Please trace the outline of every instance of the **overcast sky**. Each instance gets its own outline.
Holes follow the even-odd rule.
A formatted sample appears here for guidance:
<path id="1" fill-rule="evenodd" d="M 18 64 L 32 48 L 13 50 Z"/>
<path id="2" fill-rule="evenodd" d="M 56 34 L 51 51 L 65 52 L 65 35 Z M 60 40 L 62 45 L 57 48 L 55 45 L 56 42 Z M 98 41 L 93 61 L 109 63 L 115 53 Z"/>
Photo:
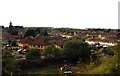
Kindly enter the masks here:
<path id="1" fill-rule="evenodd" d="M 12 21 L 13 25 L 27 26 L 32 27 L 30 26 L 45 27 L 62 27 L 79 28 L 111 28 L 115 29 L 118 28 L 118 1 L 120 0 L 0 0 L 0 25 L 9 26 L 9 22 Z"/>

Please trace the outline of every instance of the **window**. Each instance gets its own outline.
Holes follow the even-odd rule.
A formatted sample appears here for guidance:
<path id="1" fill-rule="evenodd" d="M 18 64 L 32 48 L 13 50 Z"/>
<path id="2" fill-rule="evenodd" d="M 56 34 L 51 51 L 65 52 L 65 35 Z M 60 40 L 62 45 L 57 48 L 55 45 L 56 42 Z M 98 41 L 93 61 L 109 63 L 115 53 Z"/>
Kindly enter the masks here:
<path id="1" fill-rule="evenodd" d="M 31 46 L 34 47 L 34 45 Z"/>
<path id="2" fill-rule="evenodd" d="M 35 45 L 34 46 L 35 48 Z"/>
<path id="3" fill-rule="evenodd" d="M 40 45 L 37 46 L 40 47 Z"/>
<path id="4" fill-rule="evenodd" d="M 40 52 L 43 53 L 43 50 L 41 49 L 40 48 Z"/>
<path id="5" fill-rule="evenodd" d="M 63 48 L 63 46 L 60 47 Z"/>

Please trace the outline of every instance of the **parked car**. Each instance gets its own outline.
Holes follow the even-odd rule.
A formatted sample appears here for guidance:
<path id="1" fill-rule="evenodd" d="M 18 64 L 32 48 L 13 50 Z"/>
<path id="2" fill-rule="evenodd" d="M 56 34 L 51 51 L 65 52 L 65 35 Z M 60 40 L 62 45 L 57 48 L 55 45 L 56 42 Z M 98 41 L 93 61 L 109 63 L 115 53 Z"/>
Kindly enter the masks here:
<path id="1" fill-rule="evenodd" d="M 71 70 L 68 70 L 64 71 L 64 76 L 72 76 L 73 72 Z"/>

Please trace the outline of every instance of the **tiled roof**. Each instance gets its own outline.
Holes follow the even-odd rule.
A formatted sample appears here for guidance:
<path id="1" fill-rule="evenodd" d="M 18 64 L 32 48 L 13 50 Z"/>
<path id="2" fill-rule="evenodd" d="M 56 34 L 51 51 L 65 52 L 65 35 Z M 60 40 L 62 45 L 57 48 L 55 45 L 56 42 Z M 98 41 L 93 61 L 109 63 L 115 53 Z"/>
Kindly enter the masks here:
<path id="1" fill-rule="evenodd" d="M 45 42 L 42 40 L 35 40 L 33 41 L 29 44 L 34 45 L 44 45 L 42 46 L 46 45 L 50 45 L 50 43 L 49 42 Z"/>
<path id="2" fill-rule="evenodd" d="M 90 41 L 100 41 L 100 39 L 98 38 L 88 38 L 85 40 Z"/>
<path id="3" fill-rule="evenodd" d="M 56 44 L 61 46 L 65 43 L 64 42 L 61 38 L 54 37 L 56 38 L 49 38 L 51 39 L 46 42 L 45 42 L 44 38 L 46 37 L 44 36 L 37 36 L 33 38 L 29 37 L 27 37 L 21 40 L 20 43 L 34 45 L 49 45 L 53 43 L 55 43 L 52 41 L 55 41 Z"/>
<path id="4" fill-rule="evenodd" d="M 89 41 L 93 41 L 104 42 L 110 42 L 114 43 L 117 42 L 117 39 L 113 38 L 109 39 L 104 39 L 102 40 L 98 38 L 88 38 L 85 40 Z"/>
<path id="5" fill-rule="evenodd" d="M 62 40 L 62 37 L 60 36 L 54 36 L 49 39 L 53 40 Z"/>
<path id="6" fill-rule="evenodd" d="M 65 42 L 66 41 L 60 40 L 58 40 L 56 44 L 60 46 L 63 46 Z"/>
<path id="7" fill-rule="evenodd" d="M 49 42 L 45 42 L 44 40 L 44 36 L 37 36 L 33 38 L 29 37 L 27 37 L 21 40 L 20 43 L 33 45 L 49 45 L 50 43 Z"/>
<path id="8" fill-rule="evenodd" d="M 32 38 L 28 37 L 25 38 L 20 41 L 20 43 L 26 44 L 30 44 L 33 40 Z"/>
<path id="9" fill-rule="evenodd" d="M 5 40 L 17 40 L 22 38 L 18 35 L 10 35 L 10 34 L 6 32 L 2 32 L 2 38 Z"/>

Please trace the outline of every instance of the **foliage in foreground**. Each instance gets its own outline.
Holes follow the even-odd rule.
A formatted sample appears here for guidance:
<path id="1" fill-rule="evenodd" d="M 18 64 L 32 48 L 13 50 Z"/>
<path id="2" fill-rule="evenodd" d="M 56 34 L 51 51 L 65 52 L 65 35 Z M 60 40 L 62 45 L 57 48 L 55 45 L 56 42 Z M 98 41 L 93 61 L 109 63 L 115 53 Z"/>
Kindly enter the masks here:
<path id="1" fill-rule="evenodd" d="M 89 58 L 90 54 L 90 50 L 87 43 L 84 42 L 79 40 L 68 40 L 64 45 L 64 55 L 68 57 L 69 58 L 73 59 L 77 59 L 82 58 L 80 59 Z"/>
<path id="2" fill-rule="evenodd" d="M 60 49 L 56 48 L 55 45 L 52 45 L 48 46 L 45 50 L 44 56 L 45 55 L 47 57 L 60 57 L 61 54 Z"/>
<path id="3" fill-rule="evenodd" d="M 12 73 L 17 73 L 19 69 L 18 65 L 18 61 L 17 59 L 16 61 L 17 57 L 11 53 L 13 53 L 13 50 L 9 49 L 3 49 L 2 52 L 3 50 L 2 55 L 2 61 L 3 59 L 2 64 L 2 69 L 3 75 L 9 74 L 8 75 Z"/>
<path id="4" fill-rule="evenodd" d="M 40 59 L 41 54 L 40 53 L 39 49 L 30 49 L 26 54 L 26 59 L 34 60 L 39 59 Z"/>
<path id="5" fill-rule="evenodd" d="M 100 65 L 95 67 L 95 64 L 91 64 L 91 63 L 87 65 L 86 66 L 86 70 L 83 72 L 80 73 L 91 74 L 116 74 L 120 73 L 120 65 L 119 67 L 120 63 L 119 61 L 120 49 L 120 42 L 117 46 L 112 49 L 113 52 L 114 50 L 114 55 L 112 56 L 113 55 L 109 56 L 111 55 L 108 56 L 108 55 L 104 57 L 101 58 L 101 64 Z M 92 63 L 94 63 L 93 61 Z"/>

